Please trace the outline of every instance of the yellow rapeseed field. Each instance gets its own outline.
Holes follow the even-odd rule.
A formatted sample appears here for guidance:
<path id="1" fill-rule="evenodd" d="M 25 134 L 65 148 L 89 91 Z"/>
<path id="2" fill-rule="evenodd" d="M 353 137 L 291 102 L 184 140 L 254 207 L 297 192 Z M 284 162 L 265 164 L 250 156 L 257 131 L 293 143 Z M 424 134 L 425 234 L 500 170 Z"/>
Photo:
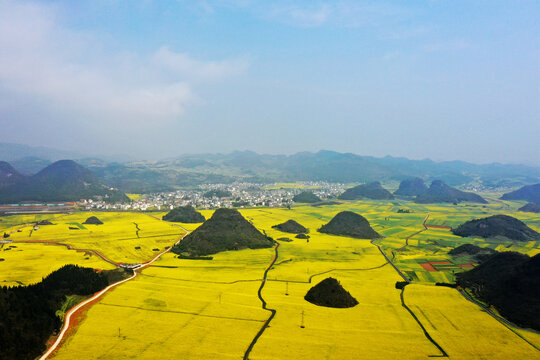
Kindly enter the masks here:
<path id="1" fill-rule="evenodd" d="M 447 249 L 472 240 L 456 237 L 446 230 L 430 229 L 413 235 L 423 229 L 422 222 L 429 211 L 432 223 L 454 225 L 485 213 L 496 214 L 505 204 L 496 203 L 485 208 L 466 205 L 458 212 L 450 206 L 363 201 L 323 207 L 299 206 L 290 210 L 261 208 L 241 210 L 242 215 L 272 238 L 290 238 L 291 242 L 279 241 L 279 256 L 270 271 L 262 295 L 269 308 L 277 311 L 269 326 L 255 344 L 250 359 L 308 358 L 313 359 L 394 359 L 397 353 L 403 359 L 427 359 L 441 354 L 440 350 L 426 338 L 421 327 L 401 303 L 401 291 L 395 288 L 396 282 L 403 280 L 371 241 L 321 234 L 316 230 L 340 211 L 353 210 L 365 216 L 376 230 L 387 237 L 376 241 L 403 271 L 411 271 L 419 276 L 414 282 L 431 285 L 408 285 L 404 291 L 404 301 L 433 338 L 453 359 L 498 359 L 538 357 L 538 351 L 514 333 L 464 298 L 454 289 L 432 286 L 439 277 L 449 276 L 445 270 L 436 275 L 429 274 L 415 261 L 420 258 L 447 259 Z M 106 295 L 88 311 L 86 319 L 55 355 L 55 359 L 83 358 L 88 359 L 204 359 L 241 358 L 271 312 L 262 309 L 257 294 L 265 268 L 269 265 L 275 249 L 248 250 L 217 253 L 211 261 L 178 259 L 172 254 L 166 254 L 132 281 L 122 285 Z M 356 307 L 345 309 L 319 307 L 304 300 L 304 296 L 311 287 L 328 276 L 336 278 L 359 302 Z M 293 219 L 310 229 L 310 241 L 294 238 L 293 234 L 280 233 L 271 226 Z M 515 250 L 530 252 L 537 249 L 536 244 L 527 244 Z M 396 214 L 397 208 L 412 208 L 411 214 Z M 523 337 L 534 343 L 539 338 L 527 332 Z M 194 230 L 200 224 L 180 224 L 189 231 Z M 213 211 L 201 211 L 207 219 Z M 529 215 L 516 214 L 525 221 Z M 511 204 L 510 210 L 515 214 L 515 205 Z"/>
<path id="2" fill-rule="evenodd" d="M 64 216 L 50 220 L 54 225 L 44 225 L 35 230 L 32 225 L 25 227 L 22 232 L 16 232 L 11 235 L 10 240 L 19 241 L 30 241 L 57 242 L 71 245 L 76 249 L 86 249 L 98 251 L 113 262 L 126 263 L 134 263 L 147 261 L 168 246 L 173 245 L 185 231 L 177 226 L 165 222 L 143 213 L 109 212 L 79 212 Z M 89 225 L 83 224 L 89 216 L 96 216 L 102 221 L 103 225 Z"/>
<path id="3" fill-rule="evenodd" d="M 70 250 L 62 246 L 37 244 L 16 243 L 12 244 L 5 244 L 0 250 L 0 266 L 0 286 L 6 286 L 27 285 L 39 282 L 42 278 L 66 264 L 72 264 L 99 269 L 114 269 L 115 267 L 94 255 Z"/>

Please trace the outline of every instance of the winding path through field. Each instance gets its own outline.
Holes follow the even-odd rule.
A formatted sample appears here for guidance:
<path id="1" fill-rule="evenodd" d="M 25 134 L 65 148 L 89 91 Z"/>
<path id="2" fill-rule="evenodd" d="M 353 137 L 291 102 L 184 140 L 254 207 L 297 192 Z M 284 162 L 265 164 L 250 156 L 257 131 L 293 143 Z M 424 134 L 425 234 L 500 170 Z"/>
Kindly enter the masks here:
<path id="1" fill-rule="evenodd" d="M 440 355 L 429 355 L 429 357 L 448 357 L 448 355 L 445 351 L 431 336 L 418 318 L 410 308 L 406 304 L 404 300 L 404 292 L 405 288 L 403 287 L 401 290 L 400 297 L 402 306 L 407 310 L 420 327 L 426 337 L 441 353 Z M 400 270 L 397 267 L 388 257 L 384 251 L 379 245 L 375 243 L 376 239 L 371 240 L 371 244 L 375 245 L 388 262 L 400 276 L 404 279 L 407 284 L 410 284 L 411 282 L 405 274 Z M 422 223 L 423 229 L 414 233 L 406 238 L 406 243 L 403 247 L 397 250 L 404 249 L 408 244 L 408 239 L 415 235 L 427 230 L 426 222 L 430 214 L 429 212 L 424 219 Z"/>
<path id="2" fill-rule="evenodd" d="M 261 328 L 252 341 L 249 346 L 244 355 L 243 360 L 249 360 L 249 355 L 257 341 L 269 325 L 271 321 L 274 317 L 276 313 L 276 310 L 267 308 L 267 304 L 262 295 L 262 291 L 267 280 L 267 275 L 269 271 L 275 263 L 278 257 L 278 249 L 280 244 L 276 242 L 276 246 L 274 247 L 275 253 L 273 257 L 271 262 L 265 270 L 261 284 L 258 290 L 258 297 L 262 304 L 263 309 L 271 312 L 270 316 L 264 323 Z"/>
<path id="3" fill-rule="evenodd" d="M 67 312 L 64 319 L 64 324 L 61 331 L 53 345 L 38 359 L 40 360 L 45 360 L 56 350 L 61 343 L 69 329 L 71 317 L 80 309 L 96 300 L 115 287 L 119 285 L 135 278 L 139 273 L 141 271 L 157 260 L 163 255 L 169 252 L 172 248 L 172 245 L 160 253 L 150 260 L 142 264 L 139 268 L 135 270 L 132 276 L 126 279 L 113 283 L 90 298 L 78 304 Z M 190 233 L 190 232 L 177 224 L 173 224 L 184 230 L 185 232 L 175 243 L 174 245 L 178 244 L 184 237 Z"/>

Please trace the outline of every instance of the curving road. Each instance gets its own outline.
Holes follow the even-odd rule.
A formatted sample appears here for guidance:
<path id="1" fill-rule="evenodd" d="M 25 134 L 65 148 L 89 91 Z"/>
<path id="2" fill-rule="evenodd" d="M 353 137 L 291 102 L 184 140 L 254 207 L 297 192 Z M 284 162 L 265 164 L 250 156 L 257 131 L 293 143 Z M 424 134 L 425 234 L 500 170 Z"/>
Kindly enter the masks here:
<path id="1" fill-rule="evenodd" d="M 171 250 L 173 246 L 171 246 L 155 256 L 154 258 L 144 263 L 136 270 L 134 272 L 132 276 L 126 279 L 117 282 L 110 285 L 96 294 L 90 298 L 80 303 L 66 313 L 63 326 L 61 331 L 53 345 L 38 359 L 40 360 L 44 360 L 48 358 L 58 347 L 64 338 L 70 326 L 70 321 L 73 314 L 86 305 L 99 298 L 107 292 L 119 285 L 135 278 L 139 273 L 141 271 L 157 260 L 163 255 Z M 182 229 L 187 232 L 177 240 L 174 245 L 178 244 L 183 238 L 189 234 L 189 231 L 188 231 L 179 225 L 174 224 Z"/>

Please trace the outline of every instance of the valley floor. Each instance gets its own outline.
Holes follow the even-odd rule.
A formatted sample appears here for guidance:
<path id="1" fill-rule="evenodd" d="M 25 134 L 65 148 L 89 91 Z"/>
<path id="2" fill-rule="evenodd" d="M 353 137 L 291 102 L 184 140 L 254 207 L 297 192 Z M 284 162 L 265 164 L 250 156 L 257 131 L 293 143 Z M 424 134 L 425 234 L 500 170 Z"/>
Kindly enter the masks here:
<path id="1" fill-rule="evenodd" d="M 508 327 L 465 298 L 455 289 L 435 286 L 435 282 L 453 282 L 455 273 L 476 265 L 468 258 L 454 260 L 447 251 L 466 242 L 497 249 L 518 251 L 532 255 L 540 252 L 540 244 L 482 240 L 456 237 L 443 226 L 454 226 L 470 219 L 500 213 L 512 215 L 524 221 L 535 230 L 540 231 L 540 217 L 515 211 L 522 204 L 492 200 L 489 205 L 420 205 L 400 200 L 389 202 L 366 201 L 319 207 L 299 206 L 290 210 L 261 208 L 241 210 L 242 215 L 259 229 L 275 239 L 286 237 L 293 241 L 279 241 L 279 248 L 232 251 L 216 254 L 212 260 L 185 260 L 168 253 L 140 272 L 136 278 L 111 290 L 79 316 L 78 325 L 51 357 L 55 359 L 220 359 L 248 357 L 252 359 L 395 359 L 427 359 L 433 357 L 446 357 L 458 359 L 540 359 L 540 335 L 529 331 Z M 12 231 L 13 244 L 4 244 L 0 252 L 0 284 L 32 283 L 66 263 L 75 263 L 102 269 L 114 267 L 112 263 L 142 263 L 175 242 L 185 232 L 177 227 L 142 213 L 76 213 L 50 220 L 57 225 L 46 225 L 29 235 L 31 228 L 22 226 L 7 227 L 5 231 Z M 366 217 L 374 229 L 386 237 L 374 242 L 318 233 L 317 229 L 342 210 L 354 211 Z M 356 307 L 341 309 L 320 307 L 305 301 L 304 296 L 311 287 L 331 275 L 360 302 Z M 271 226 L 293 219 L 310 229 L 309 241 L 275 230 Z M 106 224 L 71 231 L 68 226 L 79 226 L 91 214 L 100 218 Z M 402 290 L 396 288 L 396 282 L 405 280 L 383 255 L 381 250 L 411 283 Z M 76 251 L 49 242 L 65 243 L 75 248 L 97 251 L 112 262 L 107 262 L 93 252 Z M 261 299 L 276 313 L 259 337 L 255 337 L 271 316 L 271 311 L 263 309 Z M 258 298 L 257 294 L 267 268 L 267 279 Z M 186 230 L 194 230 L 199 224 L 180 224 Z M 409 208 L 412 213 L 396 213 L 399 208 Z M 444 227 L 423 227 L 423 222 Z M 21 243 L 30 240 L 48 243 Z M 207 219 L 212 211 L 202 211 Z M 134 222 L 142 229 L 137 234 Z M 7 246 L 17 246 L 7 252 Z M 270 267 L 276 253 L 275 263 Z"/>

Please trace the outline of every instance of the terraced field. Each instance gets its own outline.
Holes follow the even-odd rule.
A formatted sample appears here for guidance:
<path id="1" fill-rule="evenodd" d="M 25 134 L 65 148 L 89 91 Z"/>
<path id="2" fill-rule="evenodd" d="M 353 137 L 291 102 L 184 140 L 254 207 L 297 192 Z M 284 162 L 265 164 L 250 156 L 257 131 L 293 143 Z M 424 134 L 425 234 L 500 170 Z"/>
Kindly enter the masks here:
<path id="1" fill-rule="evenodd" d="M 275 239 L 287 237 L 292 241 L 280 241 L 277 249 L 241 250 L 215 254 L 212 260 L 180 260 L 173 254 L 165 254 L 135 278 L 109 292 L 82 314 L 79 325 L 53 355 L 54 359 L 82 358 L 87 359 L 214 359 L 233 358 L 268 359 L 299 358 L 326 359 L 393 359 L 397 354 L 404 359 L 424 359 L 447 356 L 457 359 L 478 359 L 539 358 L 540 335 L 503 324 L 466 299 L 456 289 L 434 286 L 434 282 L 452 282 L 456 273 L 474 265 L 467 257 L 455 259 L 446 254 L 449 250 L 463 243 L 473 243 L 501 250 L 514 250 L 532 255 L 539 252 L 538 244 L 504 242 L 456 237 L 446 228 L 432 228 L 424 225 L 454 226 L 470 219 L 501 213 L 517 217 L 536 230 L 540 230 L 540 219 L 533 214 L 517 213 L 519 203 L 494 201 L 487 205 L 420 205 L 400 200 L 389 202 L 367 201 L 320 207 L 302 206 L 291 209 L 245 209 L 240 212 L 259 229 Z M 82 225 L 87 229 L 69 230 L 70 223 L 82 223 L 89 213 L 78 213 L 55 220 L 56 225 L 43 226 L 29 237 L 30 229 L 14 234 L 12 238 L 52 240 L 92 248 L 119 262 L 140 262 L 152 256 L 154 247 L 161 249 L 172 244 L 183 230 L 145 214 L 96 214 L 106 225 Z M 361 213 L 384 238 L 373 242 L 318 233 L 317 229 L 343 209 Z M 336 278 L 360 303 L 346 310 L 320 307 L 303 300 L 309 288 L 329 276 Z M 310 229 L 310 239 L 298 239 L 271 226 L 293 219 Z M 75 256 L 85 256 L 58 246 L 15 243 L 16 246 L 41 246 L 45 249 L 57 249 Z M 402 290 L 396 288 L 396 282 L 405 280 L 387 258 L 413 283 Z M 87 259 L 65 259 L 58 255 L 60 261 L 96 261 L 95 266 L 106 264 L 94 255 Z M 190 232 L 199 224 L 180 224 Z M 412 213 L 396 213 L 402 208 L 410 209 Z M 134 221 L 139 227 L 139 238 L 135 234 Z M 41 261 L 53 255 L 44 252 Z M 201 211 L 207 219 L 212 211 Z M 32 263 L 41 260 L 30 256 Z M 152 213 L 158 219 L 164 214 Z M 10 281 L 17 281 L 15 274 Z"/>

